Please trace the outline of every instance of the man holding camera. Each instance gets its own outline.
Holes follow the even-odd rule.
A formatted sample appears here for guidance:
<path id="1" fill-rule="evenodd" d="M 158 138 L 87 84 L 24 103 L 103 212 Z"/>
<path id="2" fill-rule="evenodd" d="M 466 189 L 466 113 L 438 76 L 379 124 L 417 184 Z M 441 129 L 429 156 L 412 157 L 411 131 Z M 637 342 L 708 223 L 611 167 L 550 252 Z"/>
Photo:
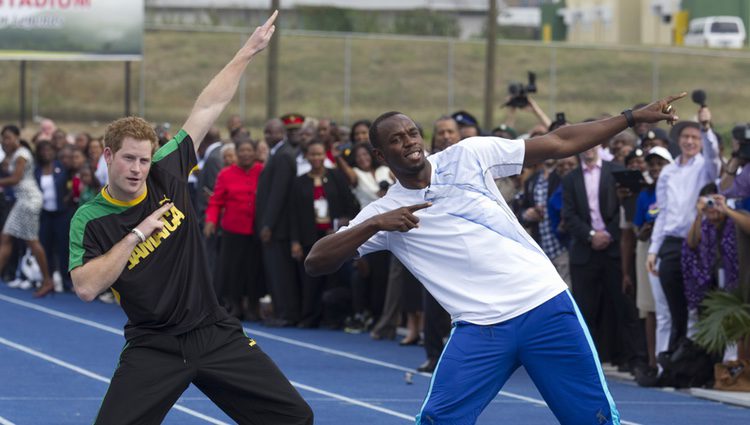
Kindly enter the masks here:
<path id="1" fill-rule="evenodd" d="M 721 166 L 717 138 L 711 127 L 711 111 L 706 107 L 701 107 L 698 112 L 698 122 L 684 121 L 677 123 L 673 131 L 678 135 L 678 141 L 681 153 L 673 163 L 666 166 L 661 172 L 656 191 L 657 201 L 660 212 L 655 223 L 647 260 L 647 268 L 649 272 L 659 276 L 669 309 L 672 325 L 669 340 L 669 350 L 674 349 L 678 341 L 687 335 L 688 321 L 688 310 L 684 290 L 681 262 L 682 244 L 696 215 L 694 206 L 701 188 L 718 178 Z"/>

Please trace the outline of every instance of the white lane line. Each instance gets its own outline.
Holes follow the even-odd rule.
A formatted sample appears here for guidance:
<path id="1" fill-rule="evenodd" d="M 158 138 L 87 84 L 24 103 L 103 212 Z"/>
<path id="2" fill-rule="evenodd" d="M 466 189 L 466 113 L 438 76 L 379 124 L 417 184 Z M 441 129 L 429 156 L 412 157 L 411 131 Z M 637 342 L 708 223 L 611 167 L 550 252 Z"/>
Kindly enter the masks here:
<path id="1" fill-rule="evenodd" d="M 46 361 L 68 369 L 85 376 L 101 382 L 109 384 L 110 379 L 69 363 L 33 349 L 29 347 L 13 342 L 4 338 L 0 337 L 0 343 L 15 349 L 39 358 Z M 183 406 L 175 404 L 173 408 L 213 424 L 220 425 L 229 425 L 229 424 Z"/>
<path id="2" fill-rule="evenodd" d="M 1 300 L 54 316 L 95 328 L 118 335 L 124 335 L 123 331 L 120 329 L 101 324 L 100 323 L 85 319 L 55 310 L 15 298 L 0 294 L 0 300 Z"/>
<path id="3" fill-rule="evenodd" d="M 255 329 L 245 327 L 244 330 L 254 335 L 261 336 L 268 339 L 289 344 L 321 352 L 388 368 L 404 372 L 409 372 L 427 377 L 432 376 L 425 373 L 419 373 L 415 369 L 373 359 L 339 350 L 331 349 L 308 343 L 276 335 Z M 58 311 L 29 302 L 23 301 L 15 298 L 0 294 L 0 300 L 1 300 L 71 321 L 102 330 L 111 333 L 119 335 L 124 335 L 122 330 L 83 318 Z"/>
<path id="4" fill-rule="evenodd" d="M 305 348 L 351 359 L 400 371 L 413 373 L 427 377 L 432 375 L 424 373 L 416 373 L 415 369 L 405 367 L 391 363 L 377 360 L 339 350 L 331 349 L 285 337 L 278 336 L 270 333 L 249 328 L 243 328 L 246 332 L 273 340 Z M 0 299 L 15 304 L 19 305 L 68 320 L 103 330 L 112 333 L 123 335 L 123 331 L 109 326 L 68 314 L 0 294 Z M 542 406 L 547 406 L 545 401 L 512 393 L 505 391 L 500 391 L 500 395 L 507 397 L 516 399 Z M 641 424 L 622 420 L 621 425 L 641 425 Z"/>
<path id="5" fill-rule="evenodd" d="M 0 417 L 0 425 L 15 425 L 14 423 L 6 419 L 1 416 Z"/>
<path id="6" fill-rule="evenodd" d="M 318 394 L 323 395 L 349 403 L 384 413 L 393 416 L 411 421 L 415 421 L 415 417 L 371 404 L 330 392 L 291 381 L 294 386 L 304 390 L 310 391 Z"/>
<path id="7" fill-rule="evenodd" d="M 115 328 L 65 313 L 20 300 L 0 294 L 0 299 L 12 303 L 78 323 L 96 328 L 114 334 L 123 335 L 123 331 Z M 296 382 L 290 381 L 295 387 L 342 401 L 401 418 L 410 420 L 414 420 L 413 416 L 408 415 L 354 399 L 341 395 Z M 96 375 L 103 379 L 108 383 L 109 379 Z M 87 371 L 81 370 L 87 373 L 93 373 Z M 0 338 L 0 342 L 2 342 L 3 338 Z"/>
<path id="8" fill-rule="evenodd" d="M 413 368 L 409 368 L 388 362 L 381 361 L 367 357 L 339 350 L 322 347 L 318 345 L 304 342 L 289 338 L 276 335 L 255 329 L 245 327 L 244 330 L 250 334 L 261 336 L 273 340 L 329 354 L 347 358 L 358 361 L 388 368 L 404 372 L 408 372 L 421 375 L 430 378 L 430 374 L 418 372 Z"/>

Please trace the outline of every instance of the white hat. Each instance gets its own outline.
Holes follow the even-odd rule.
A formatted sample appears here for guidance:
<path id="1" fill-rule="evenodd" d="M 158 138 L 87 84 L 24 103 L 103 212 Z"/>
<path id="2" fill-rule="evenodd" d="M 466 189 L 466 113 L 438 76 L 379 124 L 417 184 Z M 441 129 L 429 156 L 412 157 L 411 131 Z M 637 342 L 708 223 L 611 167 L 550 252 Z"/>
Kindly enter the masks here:
<path id="1" fill-rule="evenodd" d="M 669 151 L 665 148 L 661 146 L 654 146 L 649 150 L 647 156 L 646 154 L 645 160 L 648 161 L 651 157 L 656 156 L 660 157 L 666 160 L 670 163 L 673 163 L 673 158 Z"/>

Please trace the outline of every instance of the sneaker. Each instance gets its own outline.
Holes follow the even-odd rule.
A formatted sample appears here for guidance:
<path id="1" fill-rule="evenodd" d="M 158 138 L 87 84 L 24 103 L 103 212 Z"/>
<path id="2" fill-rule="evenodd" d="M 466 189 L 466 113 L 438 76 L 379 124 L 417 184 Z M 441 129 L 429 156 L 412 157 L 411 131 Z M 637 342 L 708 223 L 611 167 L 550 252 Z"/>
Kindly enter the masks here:
<path id="1" fill-rule="evenodd" d="M 62 275 L 57 271 L 56 270 L 53 274 L 52 278 L 53 278 L 54 291 L 58 293 L 63 292 L 64 288 L 63 287 L 63 282 Z"/>
<path id="2" fill-rule="evenodd" d="M 19 288 L 23 280 L 17 278 L 13 280 L 8 282 L 7 285 L 10 288 Z"/>
<path id="3" fill-rule="evenodd" d="M 35 288 L 36 285 L 30 281 L 28 280 L 21 280 L 21 282 L 19 284 L 18 288 L 24 290 L 28 290 L 34 288 Z"/>
<path id="4" fill-rule="evenodd" d="M 354 334 L 359 334 L 365 331 L 366 327 L 361 315 L 357 313 L 356 315 L 347 317 L 344 323 L 344 332 Z"/>
<path id="5" fill-rule="evenodd" d="M 634 372 L 635 380 L 639 386 L 646 387 L 656 387 L 663 386 L 660 380 L 659 374 L 657 369 L 644 365 L 642 366 L 640 365 L 634 368 Z"/>

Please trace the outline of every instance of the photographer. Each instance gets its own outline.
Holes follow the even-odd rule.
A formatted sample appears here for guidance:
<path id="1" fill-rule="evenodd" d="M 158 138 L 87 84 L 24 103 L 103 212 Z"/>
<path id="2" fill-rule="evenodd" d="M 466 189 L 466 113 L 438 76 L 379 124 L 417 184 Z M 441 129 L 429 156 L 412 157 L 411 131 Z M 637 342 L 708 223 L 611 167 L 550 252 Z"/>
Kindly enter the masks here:
<path id="1" fill-rule="evenodd" d="M 682 248 L 682 265 L 687 305 L 691 318 L 696 317 L 699 306 L 708 292 L 716 288 L 729 291 L 737 287 L 738 273 L 737 241 L 734 221 L 728 215 L 728 210 L 724 196 L 718 194 L 717 186 L 713 183 L 709 183 L 701 189 L 696 206 L 697 214 L 689 231 Z"/>
<path id="2" fill-rule="evenodd" d="M 516 128 L 517 111 L 531 111 L 537 119 L 540 125 L 544 127 L 546 133 L 547 129 L 551 132 L 554 128 L 550 127 L 553 123 L 536 102 L 529 94 L 537 92 L 536 85 L 536 75 L 532 72 L 528 72 L 528 82 L 526 85 L 518 82 L 511 82 L 508 86 L 508 94 L 504 102 L 501 107 L 508 108 L 508 114 L 505 121 L 506 127 Z M 562 113 L 558 113 L 556 122 L 565 123 L 565 115 Z"/>
<path id="3" fill-rule="evenodd" d="M 746 167 L 750 160 L 750 124 L 735 126 L 732 131 L 732 139 L 733 151 L 730 159 L 724 166 L 724 176 L 721 182 L 722 194 L 728 198 L 746 198 L 750 197 L 750 168 Z"/>

